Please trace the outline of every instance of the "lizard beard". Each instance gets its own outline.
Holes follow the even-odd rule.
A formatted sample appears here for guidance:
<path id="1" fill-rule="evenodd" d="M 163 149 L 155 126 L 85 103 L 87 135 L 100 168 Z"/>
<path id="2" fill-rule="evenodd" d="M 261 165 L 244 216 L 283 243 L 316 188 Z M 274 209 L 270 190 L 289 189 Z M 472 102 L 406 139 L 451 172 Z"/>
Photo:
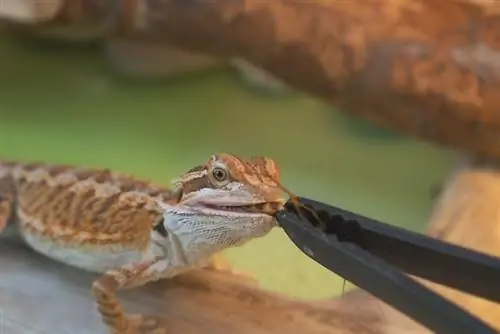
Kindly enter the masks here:
<path id="1" fill-rule="evenodd" d="M 172 207 L 166 210 L 164 217 L 164 227 L 170 235 L 169 239 L 175 238 L 184 254 L 185 261 L 191 264 L 208 258 L 215 253 L 229 247 L 241 245 L 254 238 L 261 237 L 267 234 L 276 224 L 274 217 L 263 214 L 237 214 L 219 213 L 215 211 L 212 213 L 187 210 L 183 212 Z"/>

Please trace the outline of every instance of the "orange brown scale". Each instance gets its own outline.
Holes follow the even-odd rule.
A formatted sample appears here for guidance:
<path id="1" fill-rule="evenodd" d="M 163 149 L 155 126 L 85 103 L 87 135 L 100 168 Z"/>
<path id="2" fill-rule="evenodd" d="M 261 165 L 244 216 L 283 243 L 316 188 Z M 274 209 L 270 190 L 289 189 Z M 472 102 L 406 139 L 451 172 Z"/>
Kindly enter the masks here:
<path id="1" fill-rule="evenodd" d="M 221 159 L 227 163 L 231 170 L 240 172 L 235 174 L 240 180 L 244 180 L 249 184 L 255 186 L 255 191 L 264 192 L 268 190 L 280 189 L 290 196 L 291 202 L 299 214 L 302 215 L 302 209 L 308 211 L 322 227 L 324 224 L 316 212 L 301 204 L 296 195 L 285 187 L 280 182 L 280 171 L 278 166 L 273 159 L 265 157 L 253 157 L 248 162 L 234 155 L 226 154 L 213 155 L 214 160 Z M 267 202 L 250 206 L 244 206 L 243 209 L 253 212 L 261 212 L 273 215 L 284 208 L 284 204 L 280 202 Z M 271 195 L 274 196 L 274 191 Z"/>
<path id="2" fill-rule="evenodd" d="M 77 168 L 65 165 L 21 164 L 0 163 L 0 193 L 6 200 L 0 202 L 0 220 L 11 215 L 4 208 L 14 208 L 18 224 L 29 244 L 40 252 L 72 265 L 103 273 L 92 285 L 92 292 L 104 322 L 113 333 L 135 332 L 137 321 L 127 316 L 115 295 L 118 291 L 174 275 L 221 249 L 269 231 L 274 225 L 271 217 L 253 219 L 249 214 L 220 216 L 221 221 L 214 221 L 222 225 L 231 224 L 233 216 L 242 221 L 256 223 L 255 230 L 242 234 L 236 229 L 230 232 L 225 240 L 214 239 L 209 249 L 183 246 L 174 249 L 190 260 L 172 258 L 170 252 L 163 248 L 158 239 L 151 240 L 151 230 L 157 231 L 163 218 L 165 201 L 173 205 L 183 201 L 183 196 L 205 188 L 219 188 L 223 194 L 221 199 L 215 197 L 219 192 L 213 192 L 213 200 L 206 201 L 218 205 L 218 209 L 235 210 L 273 215 L 282 207 L 281 191 L 286 190 L 279 184 L 279 170 L 273 160 L 261 157 L 244 160 L 229 154 L 215 154 L 205 164 L 194 168 L 182 176 L 179 189 L 175 191 L 144 181 L 137 180 L 130 176 L 105 170 Z M 224 207 L 224 197 L 232 200 L 233 196 L 237 200 L 233 203 L 248 203 L 237 207 Z M 194 230 L 187 224 L 183 233 L 205 233 Z M 165 247 L 171 245 L 171 238 L 163 240 Z M 209 215 L 194 218 L 197 224 L 198 218 L 211 219 Z M 203 192 L 198 201 L 203 205 Z M 145 252 L 137 258 L 137 250 Z M 196 194 L 185 199 L 196 199 Z M 114 258 L 115 252 L 121 253 Z M 52 247 L 57 244 L 63 247 Z M 202 240 L 206 237 L 200 234 Z"/>
<path id="3" fill-rule="evenodd" d="M 233 211 L 255 213 L 264 213 L 272 215 L 283 208 L 283 202 L 274 202 L 277 197 L 277 192 L 281 190 L 279 183 L 280 174 L 278 166 L 272 159 L 264 157 L 256 157 L 246 160 L 231 154 L 215 154 L 203 165 L 197 166 L 189 170 L 180 181 L 180 188 L 181 196 L 203 188 L 218 188 L 211 181 L 209 174 L 213 164 L 224 164 L 229 174 L 228 179 L 229 182 L 241 182 L 252 187 L 253 191 L 262 195 L 270 200 L 262 203 L 229 207 L 217 206 L 217 209 L 224 209 L 229 211 Z"/>
<path id="4" fill-rule="evenodd" d="M 0 191 L 9 184 L 15 183 L 16 193 L 15 207 L 23 229 L 34 235 L 41 235 L 57 243 L 76 245 L 120 245 L 126 248 L 142 248 L 148 245 L 151 230 L 162 217 L 162 211 L 156 200 L 175 202 L 184 194 L 207 187 L 216 187 L 211 183 L 207 172 L 214 161 L 223 162 L 226 166 L 231 180 L 246 183 L 265 196 L 269 201 L 230 209 L 258 213 L 274 214 L 282 208 L 282 202 L 275 202 L 279 190 L 279 169 L 273 160 L 263 157 L 258 157 L 247 160 L 228 154 L 215 154 L 206 164 L 193 168 L 187 172 L 181 182 L 181 192 L 175 193 L 170 190 L 147 181 L 138 180 L 129 175 L 114 172 L 104 169 L 79 168 L 66 165 L 46 165 L 42 163 L 23 164 L 12 162 L 0 162 L 0 171 L 4 172 L 4 183 L 0 173 Z M 8 215 L 13 200 L 2 202 L 0 197 L 0 218 Z M 5 197 L 13 192 L 5 192 Z M 5 170 L 12 172 L 5 175 Z"/>
<path id="5" fill-rule="evenodd" d="M 280 178 L 280 171 L 273 159 L 265 157 L 254 157 L 247 161 L 238 157 L 238 156 L 227 154 L 218 154 L 213 157 L 216 160 L 220 160 L 224 161 L 232 172 L 232 176 L 235 180 L 240 181 L 252 186 L 255 192 L 266 195 L 265 197 L 272 199 L 276 198 L 276 192 L 281 190 L 279 182 Z M 256 208 L 254 204 L 254 209 Z"/>
<path id="6" fill-rule="evenodd" d="M 77 168 L 65 165 L 46 165 L 39 163 L 21 164 L 10 162 L 0 162 L 0 168 L 13 171 L 5 177 L 0 176 L 0 194 L 6 197 L 13 192 L 4 191 L 8 184 L 14 183 L 16 190 L 15 208 L 18 213 L 19 222 L 26 233 L 42 236 L 60 244 L 83 245 L 102 245 L 119 244 L 126 248 L 140 249 L 146 247 L 149 241 L 151 228 L 162 218 L 162 211 L 156 202 L 155 197 L 171 201 L 173 194 L 167 188 L 158 186 L 146 181 L 137 180 L 130 176 L 105 170 Z M 3 202 L 0 197 L 0 230 L 2 218 L 12 215 L 8 212 L 13 204 L 12 199 Z M 87 185 L 83 183 L 92 181 Z"/>

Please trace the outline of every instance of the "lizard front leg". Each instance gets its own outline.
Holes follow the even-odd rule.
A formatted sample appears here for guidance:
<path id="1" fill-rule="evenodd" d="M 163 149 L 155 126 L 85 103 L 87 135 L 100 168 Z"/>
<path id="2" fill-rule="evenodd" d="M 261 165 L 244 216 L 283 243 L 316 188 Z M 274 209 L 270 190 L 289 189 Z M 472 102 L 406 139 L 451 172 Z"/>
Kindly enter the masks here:
<path id="1" fill-rule="evenodd" d="M 110 333 L 117 334 L 135 334 L 140 333 L 161 334 L 166 333 L 165 329 L 158 327 L 158 324 L 153 320 L 147 320 L 143 315 L 130 315 L 126 314 L 116 295 L 119 290 L 127 289 L 143 285 L 149 282 L 155 281 L 161 278 L 160 274 L 165 272 L 168 263 L 166 259 L 161 258 L 159 259 L 151 260 L 123 266 L 105 273 L 95 281 L 92 286 L 92 294 L 96 302 L 103 321 L 109 329 Z"/>

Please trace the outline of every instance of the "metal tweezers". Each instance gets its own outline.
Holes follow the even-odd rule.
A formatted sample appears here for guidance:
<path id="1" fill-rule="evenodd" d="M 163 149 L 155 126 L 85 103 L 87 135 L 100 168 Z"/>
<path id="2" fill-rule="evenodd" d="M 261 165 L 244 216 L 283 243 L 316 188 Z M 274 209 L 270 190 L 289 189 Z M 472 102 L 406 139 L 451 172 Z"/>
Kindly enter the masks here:
<path id="1" fill-rule="evenodd" d="M 496 302 L 500 302 L 500 259 L 454 245 L 420 234 L 379 222 L 345 210 L 306 198 L 299 198 L 300 203 L 311 210 L 300 208 L 300 214 L 290 200 L 286 203 L 285 208 L 276 215 L 277 220 L 293 243 L 312 259 L 355 285 L 394 307 L 433 332 L 456 334 L 463 333 L 486 334 L 499 332 L 455 304 L 442 297 L 418 282 L 407 274 L 418 277 Z"/>

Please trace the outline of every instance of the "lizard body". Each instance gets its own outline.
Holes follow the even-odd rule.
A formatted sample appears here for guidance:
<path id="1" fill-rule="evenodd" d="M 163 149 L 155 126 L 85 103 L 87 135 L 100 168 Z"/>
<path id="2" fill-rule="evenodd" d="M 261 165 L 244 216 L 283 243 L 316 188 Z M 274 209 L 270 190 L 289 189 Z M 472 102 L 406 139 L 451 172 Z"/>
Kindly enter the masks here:
<path id="1" fill-rule="evenodd" d="M 272 214 L 283 206 L 277 165 L 273 160 L 262 157 L 244 160 L 230 154 L 214 154 L 206 163 L 191 169 L 176 182 L 176 189 L 170 189 L 120 173 L 104 170 L 38 163 L 0 162 L 0 234 L 9 223 L 15 225 L 24 241 L 32 248 L 48 257 L 74 267 L 102 274 L 92 285 L 92 293 L 102 317 L 110 333 L 135 334 L 147 323 L 142 316 L 126 315 L 116 296 L 117 290 L 130 288 L 173 276 L 195 267 L 209 265 L 214 255 L 226 248 L 242 244 L 251 239 L 266 234 L 277 224 Z M 164 333 L 154 324 L 149 324 L 148 333 Z"/>

